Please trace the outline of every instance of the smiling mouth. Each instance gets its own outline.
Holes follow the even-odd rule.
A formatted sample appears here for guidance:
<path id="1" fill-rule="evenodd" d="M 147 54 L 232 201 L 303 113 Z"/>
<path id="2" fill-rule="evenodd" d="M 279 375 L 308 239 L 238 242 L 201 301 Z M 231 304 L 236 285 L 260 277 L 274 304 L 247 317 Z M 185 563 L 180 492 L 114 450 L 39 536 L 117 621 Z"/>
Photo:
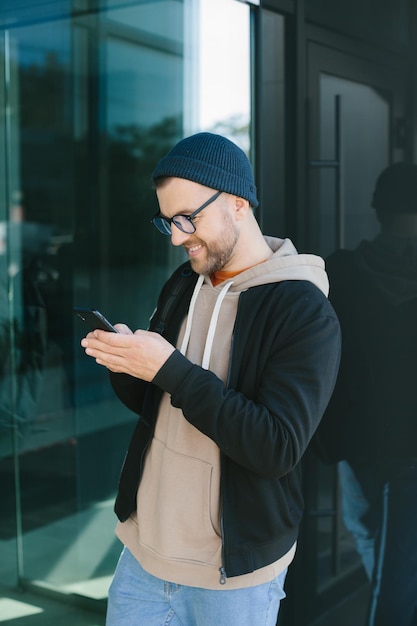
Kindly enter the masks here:
<path id="1" fill-rule="evenodd" d="M 197 244 L 199 245 L 189 246 L 186 249 L 186 250 L 189 256 L 193 256 L 197 254 L 203 247 L 201 244 Z"/>

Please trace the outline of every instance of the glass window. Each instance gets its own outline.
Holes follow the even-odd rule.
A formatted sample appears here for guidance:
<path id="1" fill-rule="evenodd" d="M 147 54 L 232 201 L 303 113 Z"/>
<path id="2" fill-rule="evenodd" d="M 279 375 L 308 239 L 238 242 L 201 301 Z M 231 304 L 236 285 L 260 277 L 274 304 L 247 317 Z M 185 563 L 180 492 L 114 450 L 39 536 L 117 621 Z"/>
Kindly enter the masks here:
<path id="1" fill-rule="evenodd" d="M 324 168 L 320 171 L 321 253 L 326 256 L 337 247 L 339 235 L 341 247 L 354 248 L 362 237 L 372 238 L 378 230 L 376 218 L 371 208 L 373 188 L 378 174 L 389 162 L 389 142 L 390 106 L 389 97 L 380 90 L 373 87 L 328 74 L 322 73 L 320 77 L 320 159 L 333 161 L 336 157 L 336 96 L 340 103 L 340 140 L 343 146 L 343 163 L 342 178 L 344 201 L 343 206 L 339 206 L 336 191 L 338 171 L 333 168 Z"/>
<path id="2" fill-rule="evenodd" d="M 198 90 L 195 107 L 198 113 L 197 123 L 201 128 L 221 133 L 233 139 L 245 150 L 249 151 L 250 91 L 250 24 L 248 7 L 238 2 L 218 0 L 202 0 L 200 7 L 200 14 L 198 22 L 199 36 L 201 43 L 196 65 Z M 236 36 L 231 36 L 231 24 L 236 31 Z"/>
<path id="3" fill-rule="evenodd" d="M 113 322 L 125 322 L 133 328 L 146 327 L 162 283 L 185 256 L 151 227 L 150 219 L 158 208 L 150 176 L 157 161 L 181 137 L 203 129 L 227 134 L 250 154 L 250 6 L 234 0 L 168 0 L 156 2 L 108 2 L 104 10 L 89 13 L 83 0 L 73 5 L 78 14 L 71 18 L 68 3 L 56 3 L 55 12 L 22 0 L 17 10 L 11 2 L 8 18 L 11 29 L 0 33 L 0 260 L 2 345 L 7 356 L 0 371 L 0 475 L 5 484 L 0 535 L 1 564 L 0 581 L 8 584 L 20 577 L 55 590 L 78 593 L 99 602 L 104 599 L 121 547 L 115 538 L 113 504 L 120 468 L 137 417 L 119 403 L 109 384 L 107 372 L 85 356 L 78 342 L 87 330 L 72 312 L 73 305 L 98 308 Z"/>

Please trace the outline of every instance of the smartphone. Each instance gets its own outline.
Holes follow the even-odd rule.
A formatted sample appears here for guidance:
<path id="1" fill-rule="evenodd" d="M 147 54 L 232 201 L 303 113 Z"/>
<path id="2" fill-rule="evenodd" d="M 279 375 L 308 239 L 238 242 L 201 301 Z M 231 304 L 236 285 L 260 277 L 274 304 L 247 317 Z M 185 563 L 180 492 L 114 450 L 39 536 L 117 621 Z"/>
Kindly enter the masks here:
<path id="1" fill-rule="evenodd" d="M 108 331 L 113 332 L 118 332 L 115 328 L 105 317 L 102 313 L 97 310 L 89 308 L 78 307 L 74 307 L 73 311 L 79 318 L 86 322 L 90 329 L 90 330 L 94 330 L 99 329 Z"/>

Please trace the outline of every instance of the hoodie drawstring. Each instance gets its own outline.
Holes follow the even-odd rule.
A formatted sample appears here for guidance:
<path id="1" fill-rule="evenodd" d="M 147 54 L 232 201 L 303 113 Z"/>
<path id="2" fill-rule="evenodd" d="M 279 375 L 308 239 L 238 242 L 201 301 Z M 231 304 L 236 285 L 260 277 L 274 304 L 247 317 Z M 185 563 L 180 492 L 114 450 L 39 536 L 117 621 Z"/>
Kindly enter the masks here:
<path id="1" fill-rule="evenodd" d="M 233 281 L 229 281 L 222 288 L 217 298 L 212 314 L 206 339 L 202 362 L 202 366 L 204 369 L 208 369 L 216 328 L 223 300 L 227 292 L 233 283 Z M 196 303 L 199 292 L 204 281 L 204 276 L 200 275 L 195 286 L 193 294 L 190 303 L 184 337 L 181 345 L 180 352 L 185 356 L 187 350 L 190 337 L 193 318 Z"/>
<path id="2" fill-rule="evenodd" d="M 221 305 L 226 294 L 229 289 L 233 283 L 233 281 L 229 281 L 229 282 L 225 284 L 217 298 L 216 302 L 211 318 L 206 340 L 203 356 L 202 362 L 202 366 L 204 369 L 208 369 L 214 338 L 215 332 L 220 311 Z"/>
<path id="3" fill-rule="evenodd" d="M 180 350 L 181 353 L 185 356 L 190 338 L 192 321 L 193 316 L 196 302 L 201 287 L 204 280 L 204 276 L 200 275 L 195 286 L 192 297 L 190 303 L 187 322 L 184 336 Z"/>

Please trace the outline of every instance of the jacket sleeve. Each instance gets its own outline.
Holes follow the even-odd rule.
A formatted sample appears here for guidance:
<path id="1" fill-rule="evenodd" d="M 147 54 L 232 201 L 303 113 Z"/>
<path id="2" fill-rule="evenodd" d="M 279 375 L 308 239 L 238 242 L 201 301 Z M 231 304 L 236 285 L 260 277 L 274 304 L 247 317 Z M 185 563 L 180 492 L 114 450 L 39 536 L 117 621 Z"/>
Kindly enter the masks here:
<path id="1" fill-rule="evenodd" d="M 123 403 L 128 408 L 135 413 L 140 414 L 142 411 L 142 405 L 146 390 L 150 384 L 127 374 L 118 374 L 110 372 L 110 382 L 117 396 Z"/>
<path id="2" fill-rule="evenodd" d="M 232 369 L 235 373 L 227 386 L 213 373 L 193 364 L 178 352 L 174 352 L 155 377 L 154 382 L 170 394 L 173 406 L 181 408 L 186 419 L 215 442 L 226 456 L 249 470 L 266 477 L 281 477 L 297 465 L 318 425 L 333 390 L 340 359 L 340 332 L 338 320 L 331 306 L 321 292 L 308 290 L 308 298 L 298 286 L 289 288 L 289 293 L 280 304 L 281 314 L 271 304 L 259 313 L 252 331 L 250 321 L 245 320 L 245 309 L 238 312 L 235 329 L 234 344 L 239 344 L 238 357 L 234 356 Z M 251 309 L 250 300 L 246 306 Z"/>

